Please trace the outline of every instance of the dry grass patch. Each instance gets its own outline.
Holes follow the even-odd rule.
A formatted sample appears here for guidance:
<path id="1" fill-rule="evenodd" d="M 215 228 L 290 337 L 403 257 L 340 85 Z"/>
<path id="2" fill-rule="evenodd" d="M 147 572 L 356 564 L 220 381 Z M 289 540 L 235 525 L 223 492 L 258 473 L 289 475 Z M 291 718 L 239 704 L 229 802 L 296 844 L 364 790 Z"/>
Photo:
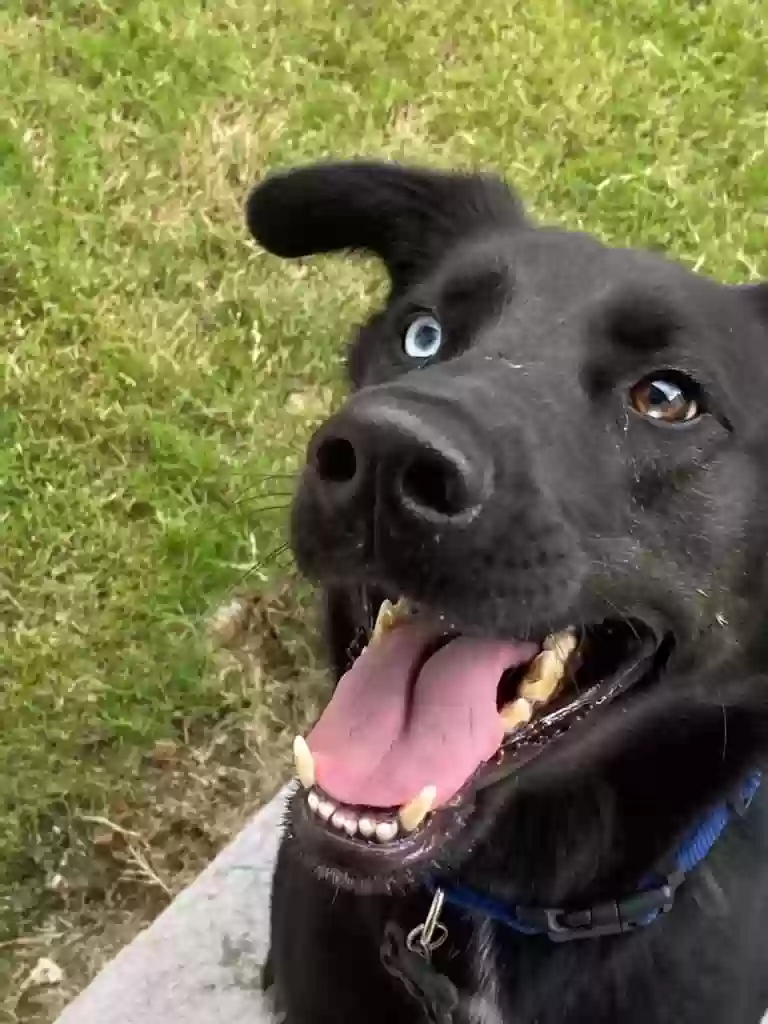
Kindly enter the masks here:
<path id="1" fill-rule="evenodd" d="M 312 628 L 312 604 L 303 599 L 292 575 L 261 593 L 241 587 L 214 612 L 208 623 L 211 639 L 210 674 L 223 702 L 219 716 L 208 722 L 179 721 L 141 757 L 144 799 L 115 798 L 98 814 L 80 814 L 70 822 L 55 854 L 43 849 L 51 907 L 39 927 L 5 947 L 14 954 L 15 965 L 3 1005 L 9 1019 L 50 1020 L 105 964 L 195 878 L 265 800 L 275 793 L 287 776 L 293 736 L 305 730 L 328 693 L 329 679 L 318 663 Z M 46 971 L 40 960 L 54 964 L 58 973 Z"/>

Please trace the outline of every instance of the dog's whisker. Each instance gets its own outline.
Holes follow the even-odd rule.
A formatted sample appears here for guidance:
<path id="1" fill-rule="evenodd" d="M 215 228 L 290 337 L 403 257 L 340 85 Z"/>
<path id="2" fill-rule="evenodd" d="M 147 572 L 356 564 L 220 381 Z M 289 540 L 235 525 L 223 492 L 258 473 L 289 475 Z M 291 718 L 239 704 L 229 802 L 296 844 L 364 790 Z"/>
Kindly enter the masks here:
<path id="1" fill-rule="evenodd" d="M 267 554 L 264 558 L 248 567 L 241 575 L 238 580 L 238 585 L 242 584 L 243 582 L 255 573 L 276 564 L 278 558 L 289 549 L 289 542 L 284 542 Z"/>
<path id="2" fill-rule="evenodd" d="M 283 489 L 274 489 L 264 488 L 259 485 L 255 485 L 239 493 L 243 496 L 247 496 L 257 492 L 265 496 L 287 496 L 295 494 L 295 489 L 291 489 L 287 490 Z"/>
<path id="3" fill-rule="evenodd" d="M 632 618 L 631 611 L 622 608 L 614 602 L 611 598 L 606 595 L 602 595 L 602 598 L 605 602 L 616 614 L 617 618 L 625 624 L 632 632 L 636 639 L 640 639 L 638 632 Z"/>
<path id="4" fill-rule="evenodd" d="M 274 511 L 284 511 L 290 508 L 290 503 L 280 503 L 282 504 L 253 507 L 249 507 L 248 512 L 257 515 L 263 513 Z"/>
<path id="5" fill-rule="evenodd" d="M 725 763 L 726 758 L 728 739 L 727 716 L 727 710 L 725 705 L 721 703 L 723 726 L 723 745 L 722 749 L 721 760 Z"/>
<path id="6" fill-rule="evenodd" d="M 245 477 L 255 479 L 261 479 L 266 480 L 271 479 L 280 480 L 278 479 L 295 478 L 300 474 L 297 470 L 292 471 L 263 473 L 244 468 L 241 472 L 232 474 L 238 478 Z"/>
<path id="7" fill-rule="evenodd" d="M 286 491 L 282 490 L 270 491 L 261 490 L 255 487 L 243 492 L 241 492 L 232 504 L 239 505 L 251 499 L 268 499 L 284 497 L 290 498 L 294 496 L 295 491 Z"/>

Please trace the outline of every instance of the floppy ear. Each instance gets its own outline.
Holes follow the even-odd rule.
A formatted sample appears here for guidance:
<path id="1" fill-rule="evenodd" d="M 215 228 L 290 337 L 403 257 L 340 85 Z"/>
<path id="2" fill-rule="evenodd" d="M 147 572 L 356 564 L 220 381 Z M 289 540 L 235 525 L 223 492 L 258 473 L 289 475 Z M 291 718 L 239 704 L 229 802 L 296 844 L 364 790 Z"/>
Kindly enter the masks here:
<path id="1" fill-rule="evenodd" d="M 272 253 L 287 258 L 347 249 L 369 251 L 382 259 L 388 269 L 394 292 L 415 279 L 435 257 L 460 240 L 503 225 L 523 225 L 524 217 L 520 204 L 502 180 L 492 175 L 448 173 L 407 167 L 393 163 L 366 161 L 315 164 L 271 175 L 253 189 L 246 202 L 247 226 L 258 242 Z"/>

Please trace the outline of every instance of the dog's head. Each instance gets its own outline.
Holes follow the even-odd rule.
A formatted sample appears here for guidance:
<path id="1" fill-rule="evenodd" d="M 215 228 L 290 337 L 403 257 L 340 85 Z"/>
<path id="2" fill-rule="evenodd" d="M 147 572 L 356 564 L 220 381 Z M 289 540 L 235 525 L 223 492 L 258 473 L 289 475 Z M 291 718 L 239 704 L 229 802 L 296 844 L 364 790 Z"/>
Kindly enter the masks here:
<path id="1" fill-rule="evenodd" d="M 309 858 L 340 881 L 373 888 L 413 880 L 438 867 L 482 874 L 486 887 L 509 884 L 551 896 L 636 878 L 702 810 L 759 760 L 766 748 L 764 605 L 768 501 L 768 288 L 721 285 L 648 253 L 607 247 L 588 235 L 534 227 L 504 183 L 493 176 L 438 173 L 373 162 L 316 165 L 270 177 L 252 192 L 247 207 L 248 226 L 261 245 L 284 258 L 351 248 L 381 257 L 392 281 L 386 304 L 356 334 L 348 356 L 353 395 L 314 435 L 294 506 L 293 544 L 300 567 L 326 590 L 330 650 L 341 681 L 316 727 L 296 751 L 305 788 L 293 802 L 293 826 Z"/>

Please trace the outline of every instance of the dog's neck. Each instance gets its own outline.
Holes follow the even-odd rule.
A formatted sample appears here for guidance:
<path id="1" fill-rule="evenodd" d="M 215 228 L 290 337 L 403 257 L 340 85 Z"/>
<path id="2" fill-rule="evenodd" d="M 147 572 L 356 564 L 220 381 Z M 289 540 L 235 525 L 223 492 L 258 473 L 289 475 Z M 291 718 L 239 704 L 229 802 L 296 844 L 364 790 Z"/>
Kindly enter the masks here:
<path id="1" fill-rule="evenodd" d="M 651 924 L 661 915 L 672 910 L 677 889 L 684 883 L 686 876 L 703 862 L 735 816 L 740 817 L 746 814 L 761 784 L 761 772 L 753 772 L 729 798 L 716 805 L 689 831 L 678 848 L 659 868 L 642 879 L 635 892 L 618 894 L 609 900 L 587 907 L 532 909 L 489 900 L 480 893 L 449 883 L 435 888 L 443 899 L 483 919 L 494 920 L 523 935 L 546 935 L 554 942 L 588 939 L 628 933 Z"/>
<path id="2" fill-rule="evenodd" d="M 748 777 L 731 799 L 716 806 L 694 828 L 666 865 L 672 870 L 662 885 L 650 890 L 649 879 L 634 897 L 613 900 L 590 908 L 527 911 L 517 906 L 506 906 L 444 882 L 445 888 L 435 885 L 430 909 L 424 923 L 408 932 L 406 960 L 421 965 L 411 976 L 425 1005 L 430 1005 L 431 980 L 423 984 L 418 980 L 431 972 L 432 952 L 439 949 L 449 936 L 441 917 L 446 906 L 469 915 L 464 924 L 468 929 L 461 943 L 466 950 L 463 990 L 456 988 L 446 976 L 441 975 L 440 984 L 451 988 L 456 998 L 454 1021 L 469 1024 L 500 1024 L 504 1019 L 502 1008 L 506 984 L 502 962 L 509 952 L 510 942 L 527 963 L 539 962 L 547 949 L 539 944 L 526 950 L 518 944 L 528 945 L 526 935 L 547 936 L 552 942 L 552 949 L 578 938 L 577 946 L 597 948 L 588 940 L 612 935 L 621 941 L 621 936 L 652 924 L 662 914 L 672 910 L 676 891 L 690 873 L 700 866 L 735 817 L 744 817 L 760 787 L 761 775 L 756 771 Z M 451 957 L 443 964 L 437 963 L 434 970 L 448 969 Z M 662 897 L 660 910 L 655 897 L 660 893 Z M 539 928 L 531 925 L 538 916 Z M 712 872 L 707 872 L 710 886 Z M 396 977 L 405 976 L 393 970 Z"/>

